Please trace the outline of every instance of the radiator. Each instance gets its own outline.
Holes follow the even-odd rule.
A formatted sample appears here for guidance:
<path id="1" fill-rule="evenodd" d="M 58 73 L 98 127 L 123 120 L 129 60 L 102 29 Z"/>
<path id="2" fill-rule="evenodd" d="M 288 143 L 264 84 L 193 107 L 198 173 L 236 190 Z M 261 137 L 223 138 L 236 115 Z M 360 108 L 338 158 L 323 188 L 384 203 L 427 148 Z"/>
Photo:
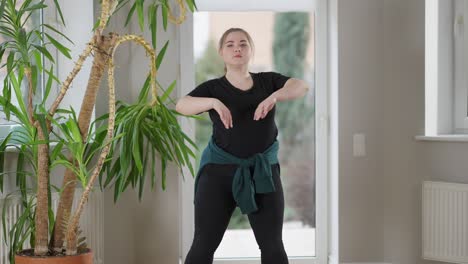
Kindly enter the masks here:
<path id="1" fill-rule="evenodd" d="M 80 222 L 80 229 L 83 231 L 81 236 L 85 236 L 87 245 L 92 249 L 94 258 L 94 264 L 103 264 L 103 260 L 104 254 L 103 250 L 104 228 L 103 224 L 104 216 L 104 194 L 97 189 L 89 195 L 88 203 L 85 206 Z M 7 233 L 11 227 L 17 220 L 21 212 L 22 208 L 19 197 L 13 197 L 8 203 L 6 210 L 7 210 Z M 0 225 L 0 246 L 0 264 L 9 264 L 8 255 L 9 248 L 5 244 L 3 230 Z M 55 212 L 58 205 L 58 197 L 57 193 L 52 193 L 52 204 Z M 77 205 L 79 197 L 81 196 L 81 189 L 78 189 L 73 204 L 73 212 Z M 0 202 L 0 211 L 3 207 L 4 201 L 3 198 Z M 23 248 L 29 248 L 29 242 L 27 241 Z"/>
<path id="2" fill-rule="evenodd" d="M 452 263 L 459 263 L 468 264 L 468 184 L 463 184 L 442 182 L 426 181 L 423 183 L 422 200 L 422 258 L 427 259 L 441 261 Z"/>

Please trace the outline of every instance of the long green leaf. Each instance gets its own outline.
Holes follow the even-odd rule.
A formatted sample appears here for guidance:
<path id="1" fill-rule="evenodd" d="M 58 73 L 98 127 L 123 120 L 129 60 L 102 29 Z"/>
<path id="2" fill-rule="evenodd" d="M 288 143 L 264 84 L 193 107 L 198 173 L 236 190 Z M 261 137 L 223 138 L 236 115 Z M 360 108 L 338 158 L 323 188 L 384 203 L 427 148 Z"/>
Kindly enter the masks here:
<path id="1" fill-rule="evenodd" d="M 120 195 L 120 190 L 122 183 L 122 178 L 120 177 L 118 177 L 116 181 L 116 183 L 114 187 L 114 203 L 115 203 Z"/>
<path id="2" fill-rule="evenodd" d="M 167 29 L 168 17 L 168 13 L 167 2 L 165 1 L 163 1 L 162 7 L 161 11 L 162 9 L 163 24 L 163 28 L 165 32 Z"/>
<path id="3" fill-rule="evenodd" d="M 47 49 L 43 47 L 38 45 L 32 44 L 32 46 L 33 46 L 40 52 L 44 55 L 53 63 L 55 63 L 55 62 L 52 56 Z"/>
<path id="4" fill-rule="evenodd" d="M 34 64 L 37 65 L 38 68 L 41 73 L 43 71 L 42 58 L 40 54 L 37 50 L 33 50 L 35 51 L 32 51 L 32 53 L 35 59 Z"/>
<path id="5" fill-rule="evenodd" d="M 7 76 L 14 70 L 15 62 L 14 64 L 15 53 L 16 52 L 12 51 L 9 54 L 8 58 L 7 56 L 7 64 L 6 62 L 7 68 Z"/>
<path id="6" fill-rule="evenodd" d="M 150 149 L 151 149 L 151 160 L 151 189 L 154 189 L 155 180 L 156 176 L 156 172 L 155 167 L 156 169 L 155 162 L 156 164 L 155 160 L 156 156 L 155 155 L 155 149 L 153 147 L 149 146 L 146 147 Z"/>
<path id="7" fill-rule="evenodd" d="M 59 153 L 62 151 L 64 143 L 62 142 L 64 141 L 62 141 L 58 142 L 53 149 L 53 150 L 50 156 L 50 160 L 53 161 L 57 159 Z"/>
<path id="8" fill-rule="evenodd" d="M 165 190 L 166 188 L 166 160 L 167 159 L 163 158 L 161 160 L 161 165 L 162 165 L 161 169 L 161 173 L 162 177 L 161 179 L 162 189 Z"/>
<path id="9" fill-rule="evenodd" d="M 26 195 L 26 176 L 29 174 L 23 172 L 25 168 L 24 167 L 24 160 L 26 156 L 25 151 L 25 145 L 21 146 L 21 149 L 18 156 L 17 169 L 17 185 L 22 195 L 22 197 L 25 197 Z"/>
<path id="10" fill-rule="evenodd" d="M 3 56 L 7 48 L 5 44 L 8 44 L 6 43 L 2 43 L 0 46 L 0 61 L 2 61 Z"/>
<path id="11" fill-rule="evenodd" d="M 44 26 L 58 34 L 66 39 L 71 43 L 74 44 L 74 42 L 64 34 L 48 24 L 43 24 L 43 26 Z"/>
<path id="12" fill-rule="evenodd" d="M 151 78 L 149 74 L 148 74 L 146 79 L 140 92 L 138 100 L 139 103 L 144 103 L 146 102 L 148 97 L 150 84 Z"/>
<path id="13" fill-rule="evenodd" d="M 191 0 L 186 0 L 186 2 L 191 12 L 194 12 L 194 2 Z"/>
<path id="14" fill-rule="evenodd" d="M 142 115 L 145 111 L 143 109 L 136 117 L 135 123 L 134 124 L 132 140 L 132 148 L 133 160 L 139 172 L 141 172 L 143 168 L 142 160 L 140 155 L 140 151 L 143 146 L 139 144 L 140 128 L 139 124 L 141 123 Z"/>
<path id="15" fill-rule="evenodd" d="M 165 101 L 169 96 L 172 92 L 175 87 L 176 83 L 176 80 L 174 80 L 170 85 L 166 91 L 165 91 L 160 100 L 162 101 L 160 102 L 165 102 Z"/>
<path id="16" fill-rule="evenodd" d="M 137 3 L 136 1 L 132 6 L 131 9 L 130 9 L 125 22 L 124 26 L 126 27 L 130 21 L 134 13 Z"/>
<path id="17" fill-rule="evenodd" d="M 52 73 L 53 71 L 53 65 L 51 65 L 50 70 L 49 72 L 46 71 L 47 74 L 48 72 L 48 77 L 45 89 L 44 97 L 42 101 L 42 103 L 44 106 L 47 101 L 49 95 L 52 88 L 52 84 L 53 78 L 54 77 Z"/>
<path id="18" fill-rule="evenodd" d="M 70 59 L 72 59 L 71 55 L 70 54 L 70 49 L 64 46 L 59 42 L 51 36 L 49 34 L 45 33 L 46 36 L 53 45 L 65 56 Z"/>
<path id="19" fill-rule="evenodd" d="M 139 25 L 142 32 L 144 29 L 144 14 L 143 9 L 144 1 L 142 0 L 136 0 L 137 7 L 138 19 Z"/>
<path id="20" fill-rule="evenodd" d="M 7 0 L 2 0 L 0 6 L 0 17 L 3 18 L 5 10 L 5 7 Z"/>
<path id="21" fill-rule="evenodd" d="M 21 90 L 21 86 L 22 78 L 21 74 L 18 75 L 18 79 L 16 79 L 16 77 L 14 73 L 10 73 L 9 78 L 13 86 L 14 91 L 18 102 L 18 104 L 22 112 L 26 115 L 27 112 L 25 104 L 22 96 L 23 94 Z"/>
<path id="22" fill-rule="evenodd" d="M 142 174 L 141 172 L 141 177 L 139 183 L 139 201 L 143 200 L 142 199 L 144 188 L 144 186 L 146 175 L 145 176 L 146 168 L 148 160 L 149 147 L 146 147 L 146 152 L 144 156 L 145 156 L 143 168 L 144 168 Z M 154 161 L 151 162 L 154 163 Z"/>
<path id="23" fill-rule="evenodd" d="M 36 94 L 37 83 L 38 75 L 38 67 L 34 65 L 31 68 L 31 74 L 32 84 L 32 88 L 33 94 Z"/>
<path id="24" fill-rule="evenodd" d="M 38 4 L 32 6 L 24 9 L 22 9 L 23 13 L 28 11 L 32 11 L 40 9 L 43 9 L 47 7 L 48 6 L 42 3 L 38 3 Z"/>
<path id="25" fill-rule="evenodd" d="M 159 68 L 159 67 L 163 59 L 167 48 L 169 43 L 169 40 L 167 40 L 165 44 L 161 50 L 158 54 L 156 60 L 156 68 L 160 69 Z"/>
<path id="26" fill-rule="evenodd" d="M 11 133 L 10 133 L 1 141 L 0 146 L 0 172 L 3 172 L 4 170 L 5 152 L 6 148 L 11 137 Z M 4 182 L 3 178 L 3 174 L 1 175 L 0 176 L 0 191 L 3 192 L 3 182 Z"/>
<path id="27" fill-rule="evenodd" d="M 61 10 L 60 5 L 58 1 L 59 0 L 54 0 L 55 5 L 60 16 L 62 22 L 65 27 L 65 23 L 62 11 Z"/>

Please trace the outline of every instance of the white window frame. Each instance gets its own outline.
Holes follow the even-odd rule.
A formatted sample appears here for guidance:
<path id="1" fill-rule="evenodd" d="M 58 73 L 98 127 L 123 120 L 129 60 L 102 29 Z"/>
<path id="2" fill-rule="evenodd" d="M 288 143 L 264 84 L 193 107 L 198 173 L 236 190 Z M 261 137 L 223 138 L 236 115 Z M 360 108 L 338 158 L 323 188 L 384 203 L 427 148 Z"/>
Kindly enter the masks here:
<path id="1" fill-rule="evenodd" d="M 468 4 L 464 4 L 465 0 L 426 0 L 425 5 L 425 127 L 423 136 L 416 136 L 416 139 L 443 141 L 468 141 L 468 120 L 467 116 L 468 102 L 468 83 L 466 78 L 468 67 L 468 48 L 466 44 L 468 40 L 468 16 Z M 462 10 L 459 5 L 463 5 Z"/>
<path id="2" fill-rule="evenodd" d="M 467 115 L 468 105 L 468 84 L 466 79 L 468 72 L 468 23 L 466 22 L 468 18 L 468 3 L 464 0 L 455 0 L 454 15 L 453 21 L 454 25 L 454 42 L 455 84 L 454 82 L 455 87 L 454 122 L 455 122 L 454 133 L 468 134 L 468 119 Z"/>
<path id="3" fill-rule="evenodd" d="M 0 124 L 0 140 L 4 139 L 14 128 L 18 126 L 17 124 L 7 124 L 4 123 Z M 42 23 L 49 23 L 50 16 L 47 16 L 46 11 L 43 10 L 39 18 L 39 24 Z M 44 79 L 45 75 L 42 71 L 41 76 L 42 80 L 40 90 L 40 95 L 35 94 L 42 99 L 44 95 L 44 87 L 45 83 Z M 57 12 L 53 5 L 53 0 L 49 0 L 45 2 L 48 7 L 48 9 L 53 9 L 53 12 Z M 58 58 L 57 57 L 57 52 L 52 51 L 50 52 L 54 59 Z M 44 62 L 44 57 L 42 54 L 42 59 Z M 14 96 L 14 92 L 12 90 L 12 96 Z M 3 79 L 0 79 L 3 85 Z M 5 53 L 4 58 L 7 57 Z"/>
<path id="4" fill-rule="evenodd" d="M 208 1 L 197 0 L 198 11 L 268 11 L 280 12 L 293 11 L 315 11 L 315 29 L 316 81 L 315 85 L 316 111 L 316 209 L 316 257 L 303 258 L 289 257 L 289 264 L 321 264 L 337 262 L 336 256 L 328 256 L 330 243 L 330 235 L 336 235 L 330 232 L 329 219 L 332 214 L 329 209 L 329 171 L 329 152 L 329 119 L 329 106 L 328 77 L 328 40 L 328 8 L 329 0 L 317 0 L 313 1 L 307 0 L 276 1 L 264 0 L 259 1 L 239 0 L 235 2 L 225 1 Z M 194 181 L 188 169 L 184 168 L 185 179 L 179 176 L 179 188 L 180 238 L 179 263 L 184 263 L 193 239 L 194 226 L 193 187 Z M 183 96 L 195 87 L 194 72 L 193 31 L 193 15 L 189 13 L 185 22 L 177 29 L 180 83 L 178 81 L 178 97 Z M 214 264 L 248 264 L 259 263 L 259 258 L 241 258 L 226 260 L 215 260 Z M 186 118 L 180 118 L 180 123 L 185 132 L 193 139 L 195 133 L 195 122 Z M 304 3 L 311 8 L 294 7 L 293 1 Z"/>
<path id="5" fill-rule="evenodd" d="M 54 66 L 55 74 L 59 80 L 64 81 L 74 66 L 79 55 L 84 49 L 91 38 L 92 34 L 91 30 L 94 25 L 94 11 L 93 2 L 82 3 L 79 1 L 58 0 L 66 23 L 66 27 L 62 24 L 53 0 L 46 0 L 47 7 L 42 15 L 43 22 L 53 26 L 60 32 L 64 34 L 74 42 L 74 45 L 65 40 L 65 42 L 63 37 L 56 35 L 54 36 L 57 40 L 62 41 L 71 49 L 70 55 L 72 56 L 72 60 L 65 57 L 54 48 L 49 50 L 56 62 Z M 74 79 L 60 105 L 61 108 L 67 108 L 72 107 L 77 113 L 81 107 L 81 101 L 76 98 L 83 98 L 91 69 L 92 61 L 91 55 L 83 64 L 82 68 L 78 75 Z M 55 98 L 59 94 L 60 85 L 55 85 L 50 92 L 46 105 L 50 106 Z M 0 127 L 0 136 L 6 136 L 15 125 L 5 125 Z M 48 69 L 50 66 L 50 62 L 43 60 L 44 68 Z M 44 73 L 42 83 L 44 86 L 47 77 Z M 76 19 L 72 14 L 79 15 L 80 19 Z M 44 87 L 41 87 L 42 97 Z M 95 118 L 93 112 L 92 120 Z"/>

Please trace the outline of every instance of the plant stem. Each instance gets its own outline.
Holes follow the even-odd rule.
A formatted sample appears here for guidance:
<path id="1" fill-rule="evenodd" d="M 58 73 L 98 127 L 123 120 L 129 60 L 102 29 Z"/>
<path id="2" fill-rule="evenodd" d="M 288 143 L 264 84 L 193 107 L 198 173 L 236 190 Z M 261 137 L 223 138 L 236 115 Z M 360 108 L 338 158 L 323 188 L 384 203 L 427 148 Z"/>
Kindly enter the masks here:
<path id="1" fill-rule="evenodd" d="M 129 41 L 133 41 L 143 46 L 150 56 L 151 62 L 151 83 L 153 90 L 153 96 L 157 96 L 156 93 L 155 79 L 156 75 L 155 58 L 155 52 L 151 47 L 142 37 L 130 35 L 120 37 L 112 48 L 111 55 L 109 58 L 108 71 L 109 99 L 109 107 L 108 128 L 106 136 L 106 142 L 97 163 L 85 189 L 82 194 L 81 198 L 75 213 L 72 218 L 67 228 L 67 233 L 66 237 L 67 243 L 66 255 L 73 255 L 77 253 L 77 240 L 76 238 L 79 220 L 84 206 L 88 199 L 90 191 L 91 191 L 95 181 L 100 172 L 109 152 L 114 131 L 115 123 L 115 95 L 114 72 L 113 56 L 117 48 L 122 42 Z M 156 98 L 153 98 L 153 103 L 156 102 Z"/>
<path id="2" fill-rule="evenodd" d="M 35 224 L 36 228 L 35 235 L 35 240 L 34 255 L 45 255 L 48 251 L 48 191 L 49 169 L 49 148 L 48 143 L 38 144 L 38 169 L 37 198 L 36 211 Z M 37 125 L 38 139 L 41 141 L 46 140 L 44 132 L 41 126 Z"/>
<path id="3" fill-rule="evenodd" d="M 102 151 L 97 164 L 89 181 L 85 189 L 82 194 L 81 198 L 75 213 L 72 218 L 68 226 L 67 235 L 67 244 L 66 255 L 75 255 L 77 252 L 77 239 L 76 239 L 78 223 L 85 204 L 87 200 L 95 180 L 99 174 L 105 161 L 110 149 L 111 141 L 113 136 L 115 123 L 115 94 L 113 72 L 113 62 L 112 58 L 109 58 L 109 108 L 108 129 L 106 137 L 106 144 Z"/>
<path id="4" fill-rule="evenodd" d="M 115 42 L 118 37 L 119 36 L 110 32 L 110 37 L 96 36 L 96 38 L 100 38 L 96 42 L 96 51 L 88 83 L 79 114 L 78 121 L 81 135 L 83 140 L 87 140 L 92 113 L 94 109 L 97 93 L 103 74 L 108 63 L 109 53 Z M 63 191 L 60 197 L 57 211 L 56 220 L 52 237 L 51 246 L 55 251 L 60 251 L 63 245 L 65 234 L 66 224 L 70 220 L 65 216 L 70 216 L 71 209 L 73 202 L 76 188 L 77 178 L 71 169 L 67 168 L 64 177 L 62 187 Z M 69 159 L 71 162 L 71 157 Z"/>
<path id="5" fill-rule="evenodd" d="M 75 67 L 73 69 L 67 77 L 67 78 L 63 83 L 61 88 L 59 94 L 49 110 L 49 117 L 53 117 L 59 105 L 63 99 L 71 83 L 81 69 L 83 64 L 86 59 L 91 53 L 92 50 L 95 43 L 95 38 L 93 38 L 79 57 L 78 61 L 75 63 Z"/>

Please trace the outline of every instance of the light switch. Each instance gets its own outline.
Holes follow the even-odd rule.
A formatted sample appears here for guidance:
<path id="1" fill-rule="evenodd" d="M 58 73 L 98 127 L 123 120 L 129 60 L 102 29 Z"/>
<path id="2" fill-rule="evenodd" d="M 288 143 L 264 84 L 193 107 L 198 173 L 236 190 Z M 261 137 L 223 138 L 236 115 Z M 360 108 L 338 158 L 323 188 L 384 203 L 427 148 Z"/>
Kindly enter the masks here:
<path id="1" fill-rule="evenodd" d="M 365 139 L 365 134 L 361 133 L 359 133 L 353 135 L 353 156 L 358 157 L 366 156 Z"/>

